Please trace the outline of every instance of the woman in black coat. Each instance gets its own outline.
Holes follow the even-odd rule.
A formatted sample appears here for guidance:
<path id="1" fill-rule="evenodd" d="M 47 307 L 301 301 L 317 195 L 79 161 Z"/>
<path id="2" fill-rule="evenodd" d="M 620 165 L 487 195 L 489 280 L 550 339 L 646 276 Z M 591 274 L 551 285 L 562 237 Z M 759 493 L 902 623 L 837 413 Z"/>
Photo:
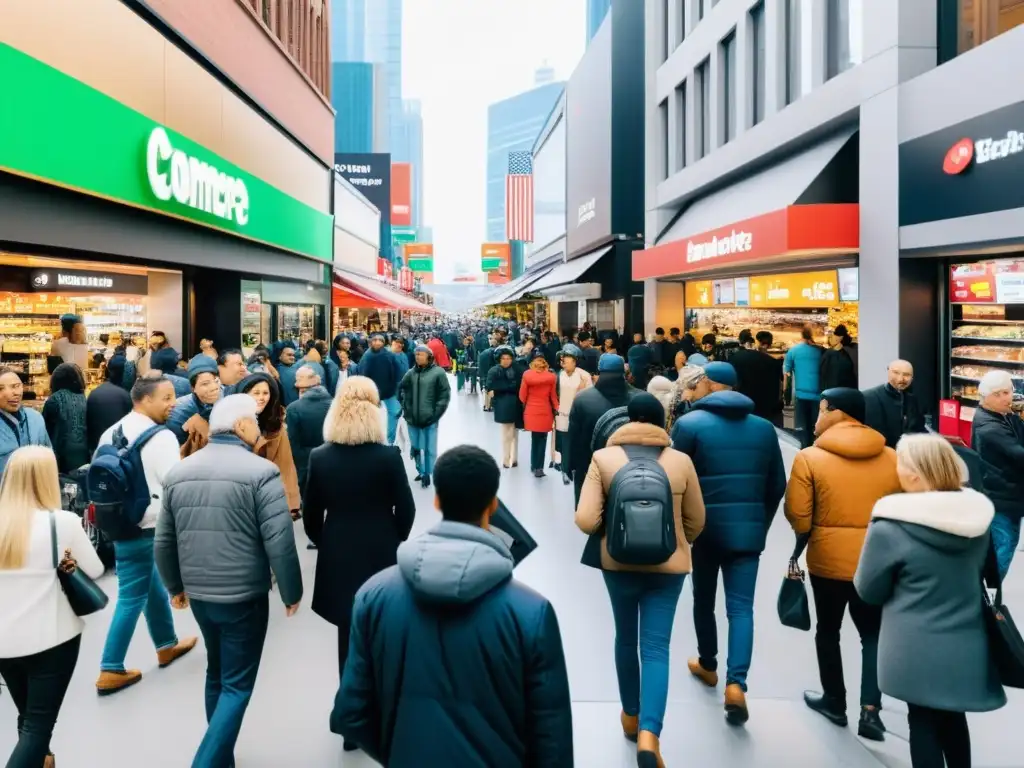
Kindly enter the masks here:
<path id="1" fill-rule="evenodd" d="M 309 458 L 307 481 L 303 497 L 304 509 L 303 524 L 308 537 L 318 550 L 312 610 L 338 628 L 339 677 L 343 670 L 347 656 L 352 606 L 357 591 L 373 574 L 396 564 L 397 546 L 408 538 L 415 516 L 415 506 L 404 464 L 398 448 L 387 445 L 377 389 L 372 379 L 352 375 L 341 384 L 326 417 L 324 427 L 325 444 L 313 450 Z M 355 482 L 338 484 L 344 477 L 353 478 Z"/>
<path id="2" fill-rule="evenodd" d="M 523 410 L 519 395 L 519 391 L 522 375 L 518 367 L 514 364 L 515 358 L 513 350 L 509 347 L 503 346 L 495 349 L 496 366 L 490 369 L 486 382 L 486 390 L 491 396 L 491 405 L 496 423 L 501 425 L 502 439 L 502 465 L 507 469 L 518 465 L 518 430 L 523 428 Z"/>

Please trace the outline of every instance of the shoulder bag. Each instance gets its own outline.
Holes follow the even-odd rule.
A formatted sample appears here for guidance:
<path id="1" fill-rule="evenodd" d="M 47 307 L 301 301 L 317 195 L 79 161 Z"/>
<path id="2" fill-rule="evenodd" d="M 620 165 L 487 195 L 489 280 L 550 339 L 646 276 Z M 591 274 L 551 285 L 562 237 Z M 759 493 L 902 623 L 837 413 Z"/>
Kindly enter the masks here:
<path id="1" fill-rule="evenodd" d="M 777 603 L 777 609 L 780 621 L 785 626 L 805 631 L 810 631 L 811 623 L 808 600 L 805 583 L 805 573 L 799 566 L 798 560 L 810 538 L 809 534 L 797 535 L 796 544 L 788 566 L 788 570 L 779 592 Z"/>
<path id="2" fill-rule="evenodd" d="M 49 514 L 52 562 L 62 589 L 73 611 L 79 616 L 85 616 L 101 610 L 107 605 L 109 599 L 105 592 L 84 572 L 77 567 L 77 562 L 73 559 L 70 549 L 66 549 L 62 558 L 58 559 L 58 551 L 55 515 L 51 510 Z"/>
<path id="3" fill-rule="evenodd" d="M 994 599 L 990 595 L 983 582 L 983 612 L 987 633 L 990 653 L 1001 683 L 1004 687 L 1024 688 L 1024 642 L 1007 607 L 1002 603 L 1002 581 L 995 563 L 994 551 L 990 544 L 989 563 L 986 568 L 990 584 L 995 580 L 996 588 Z"/>

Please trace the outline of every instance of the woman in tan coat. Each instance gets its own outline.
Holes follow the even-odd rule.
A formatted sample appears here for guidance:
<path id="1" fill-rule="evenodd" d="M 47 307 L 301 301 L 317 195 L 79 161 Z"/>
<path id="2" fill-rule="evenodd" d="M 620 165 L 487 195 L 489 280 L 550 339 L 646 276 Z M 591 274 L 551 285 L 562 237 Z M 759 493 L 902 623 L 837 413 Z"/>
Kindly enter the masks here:
<path id="1" fill-rule="evenodd" d="M 286 428 L 284 424 L 285 410 L 281 400 L 280 389 L 276 380 L 269 373 L 253 373 L 238 384 L 237 393 L 250 395 L 258 402 L 261 437 L 253 448 L 253 452 L 274 463 L 280 471 L 292 517 L 296 521 L 300 516 L 299 512 L 301 505 L 298 484 L 298 477 Z"/>
<path id="2" fill-rule="evenodd" d="M 611 601 L 616 630 L 615 662 L 622 708 L 621 723 L 626 738 L 637 741 L 639 768 L 662 768 L 659 742 L 668 693 L 670 640 L 674 616 L 686 573 L 691 571 L 690 546 L 704 527 L 705 508 L 694 465 L 687 455 L 673 449 L 665 427 L 664 407 L 652 394 L 640 393 L 628 405 L 629 422 L 610 435 L 607 446 L 594 454 L 582 489 L 575 519 L 578 527 L 591 536 L 583 554 L 582 564 L 601 569 Z M 615 474 L 630 462 L 623 446 L 645 446 L 660 450 L 658 462 L 667 475 L 671 487 L 677 548 L 666 561 L 656 565 L 634 566 L 619 563 L 610 557 L 603 527 L 606 504 Z"/>

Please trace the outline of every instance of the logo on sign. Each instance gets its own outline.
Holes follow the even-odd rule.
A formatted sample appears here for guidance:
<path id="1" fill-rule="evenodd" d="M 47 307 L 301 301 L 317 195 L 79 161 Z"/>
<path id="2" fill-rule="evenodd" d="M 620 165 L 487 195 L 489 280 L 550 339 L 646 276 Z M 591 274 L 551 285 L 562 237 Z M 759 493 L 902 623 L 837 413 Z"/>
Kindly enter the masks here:
<path id="1" fill-rule="evenodd" d="M 578 220 L 577 227 L 581 226 L 596 217 L 596 198 L 592 198 L 588 201 L 578 207 Z"/>
<path id="2" fill-rule="evenodd" d="M 963 172 L 970 164 L 974 156 L 974 142 L 970 139 L 965 138 L 960 140 L 949 149 L 945 156 L 943 163 L 943 171 L 950 175 L 955 175 Z"/>
<path id="3" fill-rule="evenodd" d="M 693 263 L 736 253 L 744 253 L 752 250 L 752 233 L 732 230 L 729 235 L 721 238 L 715 237 L 705 241 L 687 241 L 687 263 Z"/>
<path id="4" fill-rule="evenodd" d="M 36 275 L 33 279 L 33 283 L 35 287 L 43 287 L 47 286 L 49 281 L 49 277 L 47 273 L 41 273 Z"/>

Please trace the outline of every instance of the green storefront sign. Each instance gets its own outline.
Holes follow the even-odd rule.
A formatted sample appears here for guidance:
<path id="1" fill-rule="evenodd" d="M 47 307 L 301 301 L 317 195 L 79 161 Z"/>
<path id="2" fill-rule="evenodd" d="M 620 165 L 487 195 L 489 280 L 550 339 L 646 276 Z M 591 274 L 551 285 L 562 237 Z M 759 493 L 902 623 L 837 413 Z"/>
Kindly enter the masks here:
<path id="1" fill-rule="evenodd" d="M 429 257 L 415 257 L 408 259 L 406 266 L 414 272 L 421 273 L 433 273 L 433 258 L 428 256 Z"/>
<path id="2" fill-rule="evenodd" d="M 207 149 L 75 79 L 7 45 L 0 45 L 0 169 L 107 199 L 189 221 L 289 251 L 329 261 L 333 255 L 333 218 L 241 169 Z"/>
<path id="3" fill-rule="evenodd" d="M 397 245 L 403 245 L 417 242 L 417 232 L 415 228 L 409 227 L 392 227 L 392 240 Z"/>
<path id="4" fill-rule="evenodd" d="M 482 257 L 481 262 L 481 271 L 487 272 L 498 271 L 503 265 L 505 260 L 501 257 Z"/>

